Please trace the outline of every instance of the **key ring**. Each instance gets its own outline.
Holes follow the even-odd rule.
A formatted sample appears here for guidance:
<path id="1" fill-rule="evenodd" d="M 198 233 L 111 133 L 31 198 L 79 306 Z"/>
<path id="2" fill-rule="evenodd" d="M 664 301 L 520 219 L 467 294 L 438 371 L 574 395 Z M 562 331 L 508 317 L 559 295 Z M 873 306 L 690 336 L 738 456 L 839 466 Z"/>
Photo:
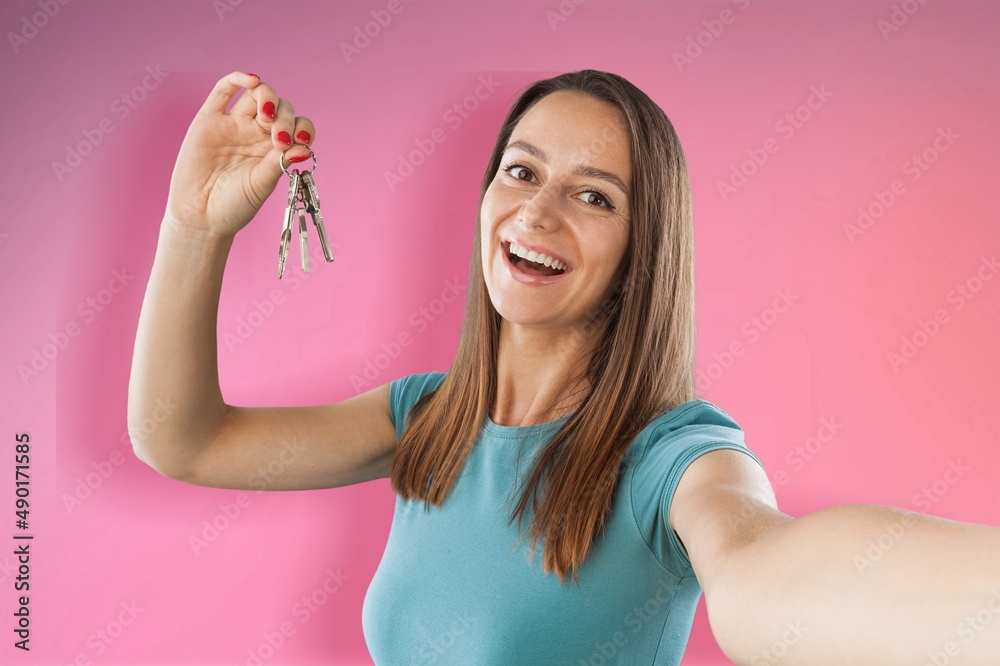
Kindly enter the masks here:
<path id="1" fill-rule="evenodd" d="M 316 168 L 317 163 L 315 154 L 313 150 L 304 144 L 297 143 L 293 143 L 292 146 L 302 145 L 302 146 L 306 147 L 312 157 L 312 168 L 308 171 L 302 171 L 299 173 L 312 173 Z M 292 176 L 287 170 L 284 164 L 284 156 L 287 151 L 292 149 L 290 148 L 283 151 L 279 159 L 279 163 L 284 174 L 290 177 Z"/>

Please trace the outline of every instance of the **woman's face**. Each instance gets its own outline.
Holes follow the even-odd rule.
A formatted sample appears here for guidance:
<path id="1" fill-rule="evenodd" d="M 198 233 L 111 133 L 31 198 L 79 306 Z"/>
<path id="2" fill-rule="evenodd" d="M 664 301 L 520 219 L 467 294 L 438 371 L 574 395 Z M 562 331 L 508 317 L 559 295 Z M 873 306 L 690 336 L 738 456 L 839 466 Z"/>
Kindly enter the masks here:
<path id="1" fill-rule="evenodd" d="M 629 234 L 628 188 L 631 184 L 629 140 L 624 118 L 616 106 L 580 93 L 561 91 L 547 95 L 532 106 L 514 128 L 498 170 L 483 199 L 480 214 L 484 278 L 495 309 L 509 322 L 525 325 L 568 327 L 587 322 L 603 307 L 623 269 Z M 541 252 L 543 256 L 527 255 L 545 263 L 550 256 L 566 269 L 559 275 L 547 275 L 553 268 L 530 268 L 529 258 L 510 257 L 511 241 L 529 251 Z"/>

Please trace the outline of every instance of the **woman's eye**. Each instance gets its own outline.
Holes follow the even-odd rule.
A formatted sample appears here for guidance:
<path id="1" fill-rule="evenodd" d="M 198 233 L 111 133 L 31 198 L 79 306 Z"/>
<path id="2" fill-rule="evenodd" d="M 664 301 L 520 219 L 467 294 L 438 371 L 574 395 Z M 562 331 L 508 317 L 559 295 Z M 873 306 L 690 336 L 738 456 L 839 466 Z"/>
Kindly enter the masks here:
<path id="1" fill-rule="evenodd" d="M 588 191 L 583 193 L 587 197 L 586 202 L 593 205 L 597 205 L 599 207 L 605 207 L 613 211 L 614 208 L 609 200 L 601 193 L 594 191 Z M 594 197 L 598 198 L 596 202 L 588 197 Z"/>
<path id="2" fill-rule="evenodd" d="M 525 180 L 524 178 L 520 178 L 517 174 L 523 171 L 525 173 L 531 174 L 530 170 L 522 165 L 514 163 L 516 164 L 511 164 L 504 168 L 504 171 L 509 174 L 516 179 L 521 180 Z"/>

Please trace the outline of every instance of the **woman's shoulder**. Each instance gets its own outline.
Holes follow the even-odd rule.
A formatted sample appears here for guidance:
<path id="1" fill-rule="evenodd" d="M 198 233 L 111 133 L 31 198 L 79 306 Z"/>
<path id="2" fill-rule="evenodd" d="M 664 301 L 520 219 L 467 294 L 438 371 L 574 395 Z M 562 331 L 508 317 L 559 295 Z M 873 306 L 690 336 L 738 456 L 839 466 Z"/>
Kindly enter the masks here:
<path id="1" fill-rule="evenodd" d="M 662 463 L 664 458 L 676 458 L 683 450 L 692 451 L 712 446 L 717 449 L 720 445 L 745 449 L 744 431 L 734 417 L 716 404 L 706 399 L 696 398 L 679 404 L 662 412 L 647 425 L 636 439 L 637 450 L 632 453 L 636 463 L 644 461 L 655 464 L 657 459 Z"/>
<path id="2" fill-rule="evenodd" d="M 424 395 L 438 388 L 448 372 L 436 371 L 408 374 L 391 381 L 389 393 L 390 413 L 393 421 L 397 426 L 397 436 L 401 435 L 401 430 L 403 419 L 409 412 L 412 406 Z"/>
<path id="3" fill-rule="evenodd" d="M 639 445 L 629 479 L 629 498 L 634 518 L 646 543 L 653 551 L 659 562 L 676 576 L 694 575 L 690 562 L 679 539 L 669 526 L 670 508 L 675 491 L 687 467 L 700 456 L 719 449 L 735 449 L 749 455 L 760 464 L 760 459 L 745 445 L 743 429 L 729 413 L 708 400 L 692 399 L 662 413 L 649 424 Z"/>
<path id="4" fill-rule="evenodd" d="M 666 436 L 680 430 L 701 426 L 714 426 L 730 428 L 742 432 L 742 428 L 733 416 L 711 401 L 696 397 L 663 412 L 651 421 L 647 428 Z"/>
<path id="5" fill-rule="evenodd" d="M 390 385 L 390 393 L 394 388 L 401 393 L 405 392 L 422 394 L 428 392 L 437 388 L 446 376 L 448 372 L 440 371 L 428 371 L 428 372 L 408 374 L 393 380 Z"/>

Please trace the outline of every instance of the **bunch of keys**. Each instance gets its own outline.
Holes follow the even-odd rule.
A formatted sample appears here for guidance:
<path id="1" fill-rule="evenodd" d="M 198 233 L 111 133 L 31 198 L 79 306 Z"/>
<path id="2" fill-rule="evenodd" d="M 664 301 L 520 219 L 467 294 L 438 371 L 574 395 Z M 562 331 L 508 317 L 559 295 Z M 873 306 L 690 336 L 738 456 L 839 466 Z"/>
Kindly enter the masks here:
<path id="1" fill-rule="evenodd" d="M 279 247 L 279 280 L 283 277 L 292 231 L 293 221 L 297 215 L 302 267 L 303 272 L 309 272 L 309 257 L 307 243 L 308 235 L 305 215 L 308 211 L 317 230 L 324 256 L 327 262 L 333 262 L 334 258 L 329 244 L 320 209 L 320 202 L 312 174 L 316 167 L 315 153 L 308 147 L 312 160 L 312 169 L 300 171 L 294 168 L 290 173 L 285 166 L 284 151 L 281 156 L 280 161 L 282 171 L 291 178 Z"/>

